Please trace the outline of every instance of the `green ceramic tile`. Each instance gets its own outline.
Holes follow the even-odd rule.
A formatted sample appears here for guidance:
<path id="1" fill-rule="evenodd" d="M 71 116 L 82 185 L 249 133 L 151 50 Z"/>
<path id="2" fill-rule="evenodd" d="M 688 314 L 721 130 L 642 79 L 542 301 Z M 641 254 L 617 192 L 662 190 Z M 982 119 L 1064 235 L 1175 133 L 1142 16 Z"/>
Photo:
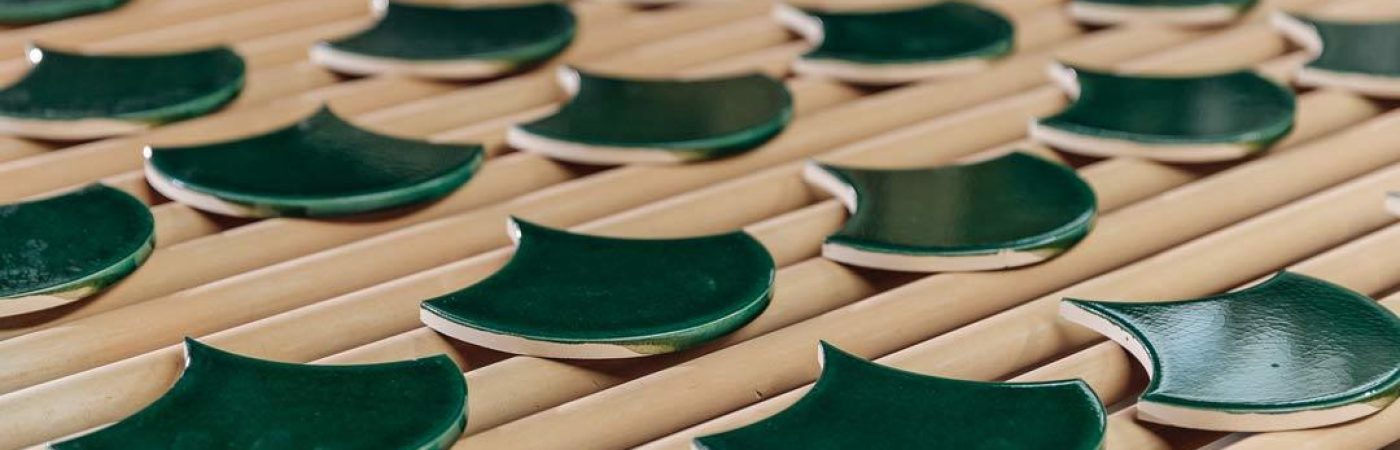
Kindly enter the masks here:
<path id="1" fill-rule="evenodd" d="M 1177 426 L 1232 431 L 1268 431 L 1317 427 L 1337 423 L 1374 413 L 1395 399 L 1400 381 L 1400 319 L 1365 296 L 1324 281 L 1284 271 L 1261 284 L 1230 293 L 1191 300 L 1149 303 L 1117 303 L 1066 299 L 1061 312 L 1068 319 L 1099 331 L 1128 348 L 1147 367 L 1152 379 L 1138 404 L 1142 418 Z"/>
<path id="2" fill-rule="evenodd" d="M 540 63 L 562 52 L 575 39 L 576 19 L 566 5 L 552 2 L 524 5 L 473 6 L 428 5 L 388 0 L 376 25 L 354 35 L 318 44 L 312 51 L 312 59 L 341 72 L 364 75 L 386 72 L 404 72 L 424 76 L 450 78 L 472 78 L 496 76 Z"/>
<path id="3" fill-rule="evenodd" d="M 157 148 L 147 150 L 147 174 L 153 186 L 168 197 L 195 207 L 217 213 L 253 217 L 280 216 L 331 216 L 375 211 L 427 201 L 448 195 L 468 181 L 482 162 L 484 151 L 479 145 L 437 144 L 382 135 L 356 127 L 324 108 L 311 116 L 284 128 L 232 141 L 185 147 Z"/>
<path id="4" fill-rule="evenodd" d="M 153 247 L 154 219 L 144 204 L 122 191 L 101 185 L 94 185 L 69 193 L 36 201 L 0 206 L 0 277 L 0 316 L 17 314 L 60 305 L 94 294 L 125 277 L 145 261 Z"/>
<path id="5" fill-rule="evenodd" d="M 942 75 L 964 74 L 983 68 L 987 61 L 1005 56 L 1013 50 L 1014 25 L 996 12 L 969 3 L 948 1 L 902 9 L 871 11 L 825 11 L 780 7 L 776 13 L 779 20 L 814 42 L 816 46 L 803 56 L 795 67 L 798 71 L 831 76 L 853 82 L 885 83 L 906 82 Z"/>
<path id="6" fill-rule="evenodd" d="M 822 370 L 817 383 L 797 403 L 771 417 L 745 427 L 697 439 L 694 447 L 704 450 L 862 449 L 1089 450 L 1101 448 L 1107 416 L 1099 400 L 1086 384 L 1078 380 L 1041 383 L 1004 383 L 965 381 L 907 372 L 868 362 L 823 342 L 821 346 Z"/>
<path id="7" fill-rule="evenodd" d="M 35 65 L 20 81 L 0 90 L 0 120 L 7 122 L 6 128 L 15 128 L 8 123 L 23 121 L 62 123 L 85 120 L 111 120 L 149 124 L 173 121 L 206 114 L 223 106 L 236 97 L 243 86 L 245 68 L 242 58 L 228 48 L 219 47 L 182 53 L 154 54 L 86 55 L 32 47 L 28 57 Z"/>
<path id="8" fill-rule="evenodd" d="M 845 202 L 852 215 L 840 230 L 828 237 L 822 251 L 825 257 L 845 263 L 891 270 L 922 271 L 985 270 L 1032 264 L 1060 254 L 1079 242 L 1092 228 L 1097 209 L 1094 192 L 1072 169 L 1028 154 L 1014 152 L 995 159 L 966 165 L 910 169 L 863 169 L 811 164 L 806 172 L 807 179 Z"/>
<path id="9" fill-rule="evenodd" d="M 9 24 L 24 24 L 55 20 L 114 9 L 126 3 L 129 0 L 0 0 L 0 23 Z"/>
<path id="10" fill-rule="evenodd" d="M 161 398 L 135 414 L 97 432 L 51 445 L 55 450 L 118 449 L 161 449 L 180 450 L 237 449 L 280 450 L 432 450 L 449 448 L 464 428 L 466 388 L 460 369 L 444 355 L 408 361 L 363 365 L 306 365 L 261 360 L 233 354 L 186 339 L 187 365 L 179 380 Z"/>
<path id="11" fill-rule="evenodd" d="M 1169 76 L 1123 75 L 1055 65 L 1055 72 L 1066 90 L 1077 96 L 1071 105 L 1057 114 L 1040 119 L 1032 125 L 1031 136 L 1064 150 L 1096 156 L 1121 156 L 1149 158 L 1173 162 L 1210 162 L 1238 159 L 1264 150 L 1291 132 L 1295 117 L 1295 100 L 1293 92 L 1251 71 L 1242 71 L 1194 76 Z"/>
<path id="12" fill-rule="evenodd" d="M 563 69 L 560 78 L 577 93 L 553 115 L 512 128 L 508 141 L 515 147 L 570 161 L 601 164 L 621 164 L 637 162 L 678 162 L 721 157 L 751 150 L 778 134 L 792 118 L 792 97 L 781 82 L 765 75 L 758 74 L 698 79 L 640 79 L 607 76 Z"/>
<path id="13" fill-rule="evenodd" d="M 1127 23 L 1157 23 L 1193 26 L 1204 26 L 1225 25 L 1237 20 L 1258 4 L 1258 0 L 1073 0 L 1069 9 L 1072 16 L 1083 22 L 1104 25 Z"/>
<path id="14" fill-rule="evenodd" d="M 1368 95 L 1390 98 L 1400 98 L 1400 55 L 1400 29 L 1400 21 L 1372 22 L 1343 22 L 1279 14 L 1273 19 L 1276 26 L 1315 55 L 1297 75 L 1297 82 L 1304 85 L 1346 88 Z"/>
<path id="15" fill-rule="evenodd" d="M 764 310 L 771 295 L 775 267 L 764 246 L 743 232 L 682 239 L 624 239 L 570 233 L 512 219 L 512 234 L 517 243 L 515 254 L 505 266 L 490 277 L 464 289 L 422 303 L 423 322 L 438 331 L 470 343 L 514 353 L 567 358 L 621 358 L 673 352 L 696 346 L 743 326 Z"/>

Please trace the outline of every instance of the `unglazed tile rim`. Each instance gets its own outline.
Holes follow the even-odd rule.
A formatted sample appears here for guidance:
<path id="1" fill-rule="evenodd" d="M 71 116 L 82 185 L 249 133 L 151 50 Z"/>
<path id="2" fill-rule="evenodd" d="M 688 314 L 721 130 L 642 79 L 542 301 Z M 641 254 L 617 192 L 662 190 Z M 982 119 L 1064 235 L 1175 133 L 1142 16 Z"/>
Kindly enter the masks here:
<path id="1" fill-rule="evenodd" d="M 516 62 L 503 59 L 499 60 L 483 59 L 463 59 L 452 61 L 435 61 L 402 59 L 360 54 L 341 50 L 323 42 L 313 45 L 309 51 L 309 57 L 312 62 L 342 73 L 360 76 L 370 76 L 382 74 L 397 74 L 444 79 L 475 79 L 496 77 L 521 70 L 524 66 Z"/>
<path id="2" fill-rule="evenodd" d="M 1239 19 L 1246 12 L 1239 8 L 1227 5 L 1214 5 L 1183 7 L 1140 7 L 1112 4 L 1105 4 L 1079 0 L 1072 0 L 1067 8 L 1070 15 L 1080 22 L 1095 25 L 1114 25 L 1128 23 L 1157 23 L 1186 26 L 1213 26 L 1229 24 Z"/>

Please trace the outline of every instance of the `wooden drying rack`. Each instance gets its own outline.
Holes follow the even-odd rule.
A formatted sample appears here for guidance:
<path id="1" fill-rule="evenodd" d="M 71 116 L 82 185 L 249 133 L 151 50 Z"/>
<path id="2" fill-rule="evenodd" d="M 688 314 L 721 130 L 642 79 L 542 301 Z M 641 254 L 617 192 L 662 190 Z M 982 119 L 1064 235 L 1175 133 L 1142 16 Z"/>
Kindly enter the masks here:
<path id="1" fill-rule="evenodd" d="M 742 157 L 689 165 L 587 169 L 509 150 L 501 143 L 507 125 L 547 113 L 563 98 L 549 67 L 475 86 L 392 77 L 342 79 L 306 61 L 308 45 L 355 30 L 371 20 L 365 0 L 136 0 L 113 12 L 0 32 L 0 77 L 12 79 L 25 71 L 21 55 L 28 41 L 87 51 L 149 50 L 230 43 L 249 63 L 247 88 L 233 106 L 213 115 L 128 136 L 69 146 L 0 136 L 0 202 L 11 202 L 101 180 L 147 201 L 157 218 L 158 250 L 139 271 L 103 295 L 53 311 L 0 321 L 0 448 L 23 448 L 122 419 L 164 392 L 183 367 L 180 337 L 191 336 L 233 353 L 294 362 L 362 363 L 447 354 L 468 372 L 470 424 L 457 448 L 687 448 L 692 437 L 752 422 L 792 403 L 816 376 L 818 339 L 894 367 L 958 378 L 1020 381 L 1082 378 L 1111 406 L 1108 449 L 1196 449 L 1223 435 L 1135 422 L 1131 404 L 1145 377 L 1120 347 L 1056 319 L 1059 298 L 1184 298 L 1228 290 L 1285 267 L 1344 285 L 1400 308 L 1400 225 L 1380 207 L 1385 190 L 1400 188 L 1400 110 L 1341 91 L 1317 90 L 1300 94 L 1297 129 L 1264 158 L 1229 166 L 1171 166 L 1140 160 L 1067 158 L 1098 193 L 1102 214 L 1094 232 L 1071 252 L 1047 263 L 1017 270 L 920 276 L 853 269 L 819 258 L 819 244 L 845 220 L 842 207 L 799 176 L 804 159 L 887 167 L 936 165 L 1016 147 L 1059 159 L 1063 156 L 1023 141 L 1028 119 L 1053 113 L 1067 102 L 1048 82 L 1044 69 L 1053 60 L 1138 71 L 1190 73 L 1253 67 L 1282 80 L 1304 59 L 1262 20 L 1274 8 L 1349 16 L 1400 16 L 1395 0 L 1269 0 L 1244 23 L 1220 30 L 1186 30 L 1139 26 L 1086 30 L 1065 16 L 1060 0 L 984 0 L 1017 23 L 1017 52 L 978 76 L 875 91 L 787 74 L 787 66 L 805 47 L 768 17 L 769 3 L 751 0 L 636 10 L 610 2 L 579 2 L 580 36 L 561 61 L 586 68 L 628 74 L 708 74 L 758 70 L 784 77 L 796 100 L 797 118 L 779 138 Z M 772 305 L 755 323 L 698 350 L 637 360 L 573 362 L 507 355 L 450 341 L 419 324 L 418 302 L 484 278 L 511 254 L 503 225 L 508 215 L 599 234 L 642 237 L 685 236 L 744 228 L 766 245 L 781 268 Z M 269 130 L 305 115 L 324 102 L 362 126 L 397 136 L 486 143 L 493 157 L 465 188 L 432 205 L 405 213 L 341 220 L 272 219 L 253 222 L 212 217 L 159 197 L 141 179 L 141 147 L 210 141 Z M 1400 439 L 1400 407 L 1333 428 L 1247 436 L 1224 449 L 1377 448 Z"/>

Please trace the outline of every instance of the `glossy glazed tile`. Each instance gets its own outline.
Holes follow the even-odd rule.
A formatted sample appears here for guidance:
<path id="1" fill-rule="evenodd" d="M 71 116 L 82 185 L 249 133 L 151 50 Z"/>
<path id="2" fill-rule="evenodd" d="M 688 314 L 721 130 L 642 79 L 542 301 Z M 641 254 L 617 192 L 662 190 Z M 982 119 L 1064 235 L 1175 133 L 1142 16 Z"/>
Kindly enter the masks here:
<path id="1" fill-rule="evenodd" d="M 1300 16 L 1291 16 L 1281 13 L 1274 16 L 1274 25 L 1308 50 L 1314 57 L 1294 76 L 1298 85 L 1340 88 L 1371 96 L 1394 99 L 1400 97 L 1400 21 L 1372 22 L 1348 22 L 1332 21 Z"/>
<path id="2" fill-rule="evenodd" d="M 1061 313 L 1069 320 L 1088 326 L 1122 344 L 1147 367 L 1152 379 L 1138 404 L 1141 418 L 1182 427 L 1232 431 L 1268 431 L 1317 427 L 1346 421 L 1374 413 L 1394 400 L 1400 380 L 1400 319 L 1367 297 L 1330 283 L 1298 274 L 1282 272 L 1263 283 L 1234 292 L 1192 300 L 1148 303 L 1118 303 L 1065 299 Z"/>
<path id="3" fill-rule="evenodd" d="M 125 192 L 101 185 L 93 185 L 70 193 L 35 201 L 0 206 L 0 288 L 0 316 L 14 315 L 61 305 L 92 295 L 121 280 L 146 260 L 153 248 L 154 219 L 146 206 Z"/>
<path id="4" fill-rule="evenodd" d="M 745 427 L 696 439 L 696 448 L 708 450 L 853 449 L 954 449 L 1089 450 L 1101 447 L 1107 415 L 1094 393 L 1080 380 L 1039 383 L 1004 383 L 965 381 L 906 372 L 869 362 L 821 343 L 822 371 L 814 387 L 792 406 L 770 417 Z"/>
<path id="5" fill-rule="evenodd" d="M 774 12 L 778 20 L 816 44 L 794 67 L 800 73 L 828 76 L 855 83 L 888 84 L 910 82 L 933 77 L 969 74 L 985 68 L 989 61 L 1009 54 L 1013 49 L 1014 25 L 996 12 L 967 3 L 952 1 L 901 9 L 872 11 L 831 11 L 805 10 L 782 5 Z"/>
<path id="6" fill-rule="evenodd" d="M 1100 25 L 1111 25 L 1127 23 L 1149 23 L 1184 26 L 1217 26 L 1226 25 L 1237 20 L 1258 4 L 1258 0 L 1072 0 L 1069 9 L 1070 14 L 1081 22 Z"/>
<path id="7" fill-rule="evenodd" d="M 449 448 L 465 425 L 466 388 L 460 369 L 446 356 L 371 365 L 304 365 L 261 360 L 233 354 L 186 339 L 187 365 L 179 380 L 160 399 L 130 417 L 90 434 L 52 445 L 57 450 L 108 449 L 167 449 L 352 450 L 432 450 Z"/>
<path id="8" fill-rule="evenodd" d="M 116 8 L 126 3 L 129 0 L 0 0 L 0 23 L 9 24 L 25 24 L 55 20 L 104 11 Z"/>
<path id="9" fill-rule="evenodd" d="M 844 263 L 890 270 L 921 271 L 988 270 L 1036 263 L 1062 253 L 1081 240 L 1091 230 L 1097 210 L 1094 191 L 1071 169 L 1018 151 L 990 160 L 966 165 L 911 169 L 862 169 L 812 164 L 805 173 L 807 179 L 843 201 L 852 215 L 838 232 L 828 237 L 823 247 L 823 256 Z"/>
<path id="10" fill-rule="evenodd" d="M 139 131 L 151 125 L 203 115 L 220 108 L 235 98 L 243 87 L 245 66 L 242 58 L 228 48 L 219 47 L 180 53 L 152 54 L 88 55 L 32 47 L 27 54 L 34 66 L 17 82 L 0 90 L 0 131 L 42 138 L 88 138 Z"/>
<path id="11" fill-rule="evenodd" d="M 682 239 L 624 239 L 575 234 L 512 219 L 511 232 L 517 243 L 515 254 L 506 265 L 490 277 L 464 289 L 422 303 L 423 322 L 438 331 L 470 343 L 513 353 L 568 358 L 623 358 L 672 352 L 696 346 L 741 327 L 762 312 L 770 299 L 775 267 L 764 246 L 743 232 Z"/>
<path id="12" fill-rule="evenodd" d="M 1212 162 L 1239 159 L 1264 150 L 1291 132 L 1295 118 L 1295 98 L 1293 92 L 1251 71 L 1243 71 L 1193 76 L 1158 76 L 1124 75 L 1056 65 L 1052 69 L 1055 77 L 1075 101 L 1060 113 L 1037 120 L 1031 127 L 1031 137 L 1067 151 L 1102 157 L 1122 156 L 1147 158 L 1171 162 Z"/>
<path id="13" fill-rule="evenodd" d="M 391 0 L 386 2 L 378 22 L 362 32 L 319 44 L 311 50 L 312 60 L 344 73 L 364 75 L 392 72 L 439 78 L 481 78 L 498 76 L 543 62 L 562 52 L 575 39 L 576 19 L 568 7 L 561 3 L 549 2 L 527 5 L 455 6 L 417 4 Z"/>
<path id="14" fill-rule="evenodd" d="M 751 150 L 777 135 L 792 118 L 792 96 L 780 81 L 761 74 L 699 79 L 643 79 L 615 77 L 563 69 L 560 73 L 561 83 L 576 94 L 560 110 L 550 116 L 514 127 L 508 132 L 508 142 L 515 147 L 568 161 L 598 164 L 669 163 L 716 158 Z"/>
<path id="15" fill-rule="evenodd" d="M 432 200 L 449 194 L 467 182 L 481 164 L 485 151 L 478 145 L 437 144 L 382 135 L 357 127 L 324 108 L 309 117 L 281 129 L 232 141 L 185 147 L 147 149 L 147 177 L 153 187 L 170 198 L 207 211 L 244 217 L 291 216 L 327 216 L 370 212 Z"/>

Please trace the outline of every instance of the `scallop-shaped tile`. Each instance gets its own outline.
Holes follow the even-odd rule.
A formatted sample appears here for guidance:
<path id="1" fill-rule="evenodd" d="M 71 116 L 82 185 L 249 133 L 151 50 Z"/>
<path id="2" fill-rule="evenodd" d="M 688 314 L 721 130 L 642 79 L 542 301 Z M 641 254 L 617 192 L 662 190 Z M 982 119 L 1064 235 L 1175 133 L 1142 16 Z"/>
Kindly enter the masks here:
<path id="1" fill-rule="evenodd" d="M 129 0 L 0 0 L 0 23 L 9 24 L 24 24 L 56 20 L 114 9 L 126 3 Z"/>
<path id="2" fill-rule="evenodd" d="M 447 335 L 477 345 L 513 353 L 550 357 L 598 359 L 635 357 L 672 352 L 696 346 L 741 327 L 764 310 L 770 299 L 775 269 L 772 258 L 761 244 L 743 232 L 682 239 L 627 239 L 575 234 L 512 219 L 510 232 L 518 247 L 510 261 L 495 274 L 463 290 L 423 302 L 421 316 L 425 324 Z"/>
<path id="3" fill-rule="evenodd" d="M 354 35 L 316 44 L 309 53 L 312 61 L 343 73 L 358 75 L 398 73 L 431 78 L 454 79 L 475 79 L 495 77 L 520 70 L 543 62 L 562 52 L 575 39 L 576 19 L 566 5 L 554 2 L 520 5 L 479 5 L 471 6 L 418 4 L 406 1 L 382 0 L 375 3 L 379 21 L 371 27 Z"/>
<path id="4" fill-rule="evenodd" d="M 561 84 L 573 94 L 572 99 L 552 115 L 511 128 L 506 138 L 513 147 L 567 161 L 593 164 L 674 163 L 715 158 L 751 150 L 777 135 L 792 118 L 792 97 L 781 82 L 762 74 L 696 79 L 641 79 L 600 75 L 564 68 L 559 71 Z"/>
<path id="5" fill-rule="evenodd" d="M 437 144 L 382 135 L 356 127 L 324 108 L 309 117 L 281 129 L 232 141 L 185 147 L 147 148 L 146 172 L 149 183 L 165 196 L 196 208 L 220 214 L 247 217 L 290 216 L 330 216 L 376 211 L 444 197 L 468 181 L 482 162 L 484 151 L 479 145 Z"/>
<path id="6" fill-rule="evenodd" d="M 148 208 L 138 200 L 122 191 L 101 185 L 94 185 L 73 192 L 35 201 L 0 206 L 0 316 L 9 316 L 63 305 L 97 293 L 128 275 L 144 262 L 154 247 L 154 220 Z"/>
<path id="7" fill-rule="evenodd" d="M 779 5 L 774 14 L 778 20 L 813 43 L 815 47 L 794 63 L 794 71 L 804 74 L 828 77 L 859 84 L 885 85 L 912 82 L 932 78 L 971 74 L 984 69 L 994 60 L 1010 53 L 1013 49 L 1014 25 L 998 13 L 971 4 L 957 1 L 943 1 L 926 5 L 869 11 L 827 11 Z"/>
<path id="8" fill-rule="evenodd" d="M 1237 20 L 1249 11 L 1257 4 L 1259 0 L 1072 0 L 1069 7 L 1070 14 L 1079 22 L 1096 25 L 1114 25 L 1128 23 L 1152 23 L 1182 26 L 1211 26 L 1228 24 Z"/>
<path id="9" fill-rule="evenodd" d="M 695 448 L 707 450 L 854 449 L 975 449 L 1092 450 L 1101 447 L 1107 415 L 1094 393 L 1081 380 L 1038 383 L 1002 383 L 959 380 L 907 372 L 872 363 L 841 351 L 823 341 L 821 348 L 822 371 L 815 385 L 797 403 L 771 417 L 745 427 L 696 439 Z"/>
<path id="10" fill-rule="evenodd" d="M 1097 214 L 1094 191 L 1071 169 L 1024 153 L 1015 152 L 995 159 L 966 165 L 915 169 L 866 169 L 810 164 L 804 173 L 807 180 L 833 194 L 845 204 L 852 215 L 841 229 L 826 239 L 821 252 L 828 259 L 860 266 L 899 271 L 956 271 L 987 270 L 1028 265 L 1049 259 L 1069 249 L 1089 232 Z"/>
<path id="11" fill-rule="evenodd" d="M 1400 319 L 1365 296 L 1321 280 L 1284 271 L 1261 284 L 1234 292 L 1194 300 L 1148 303 L 1119 303 L 1066 299 L 1060 311 L 1065 318 L 1095 330 L 1124 346 L 1147 368 L 1152 379 L 1137 405 L 1140 418 L 1181 427 L 1228 431 L 1270 431 L 1318 427 L 1348 421 L 1378 412 L 1396 398 L 1400 377 Z"/>
<path id="12" fill-rule="evenodd" d="M 222 107 L 236 97 L 244 84 L 245 68 L 243 59 L 228 48 L 220 47 L 181 53 L 90 55 L 33 47 L 26 53 L 33 67 L 17 82 L 0 90 L 0 132 L 34 138 L 67 140 L 96 138 L 137 132 L 157 124 L 203 115 Z"/>
<path id="13" fill-rule="evenodd" d="M 1295 82 L 1303 86 L 1340 88 L 1371 96 L 1400 100 L 1400 21 L 1372 22 L 1346 22 L 1323 20 L 1309 17 L 1291 16 L 1281 13 L 1274 16 L 1274 25 L 1308 50 L 1314 58 L 1296 73 Z"/>
<path id="14" fill-rule="evenodd" d="M 56 450 L 121 449 L 225 449 L 428 450 L 449 448 L 465 425 L 466 387 L 460 369 L 444 355 L 415 360 L 365 365 L 304 365 L 263 360 L 231 354 L 187 338 L 185 345 L 188 363 L 178 381 L 158 400 L 135 414 L 99 431 L 51 445 Z"/>
<path id="15" fill-rule="evenodd" d="M 1137 75 L 1131 76 L 1056 65 L 1051 70 L 1056 80 L 1074 99 L 1071 105 L 1059 113 L 1032 122 L 1030 132 L 1033 138 L 1067 151 L 1098 157 L 1125 156 L 1186 163 L 1216 162 L 1243 158 L 1265 150 L 1290 132 L 1295 120 L 1295 98 L 1293 92 L 1251 71 L 1242 71 L 1194 76 Z"/>

